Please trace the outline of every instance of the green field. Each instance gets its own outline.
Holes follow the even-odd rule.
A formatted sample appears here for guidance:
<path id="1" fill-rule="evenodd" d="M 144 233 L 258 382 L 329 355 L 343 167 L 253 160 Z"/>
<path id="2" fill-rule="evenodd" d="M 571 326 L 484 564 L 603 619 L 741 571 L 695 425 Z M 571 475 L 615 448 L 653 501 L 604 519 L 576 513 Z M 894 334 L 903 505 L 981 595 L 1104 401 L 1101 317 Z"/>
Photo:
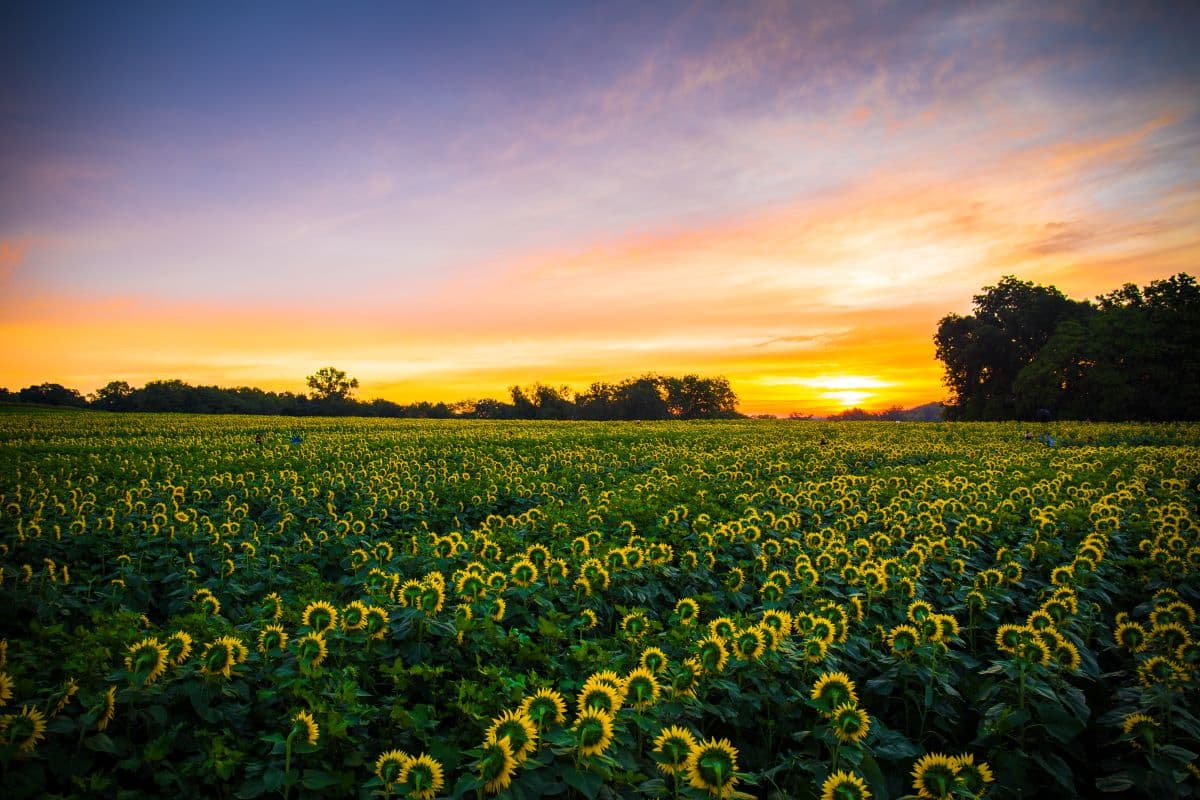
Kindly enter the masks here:
<path id="1" fill-rule="evenodd" d="M 1200 796 L 1197 610 L 1200 605 L 1200 425 L 1054 425 L 1026 429 L 1016 424 L 920 424 L 733 421 L 716 423 L 556 423 L 422 422 L 10 411 L 0 414 L 0 758 L 5 796 L 448 797 L 936 797 Z"/>

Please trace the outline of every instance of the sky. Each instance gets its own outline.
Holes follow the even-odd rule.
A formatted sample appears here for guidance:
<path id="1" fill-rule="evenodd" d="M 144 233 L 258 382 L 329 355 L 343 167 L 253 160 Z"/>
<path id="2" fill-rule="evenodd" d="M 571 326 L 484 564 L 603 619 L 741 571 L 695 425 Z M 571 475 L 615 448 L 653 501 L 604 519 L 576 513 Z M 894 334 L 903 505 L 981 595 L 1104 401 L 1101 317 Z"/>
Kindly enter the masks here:
<path id="1" fill-rule="evenodd" d="M 0 385 L 15 389 L 47 380 L 89 392 L 116 378 L 137 386 L 154 379 L 304 392 L 306 375 L 331 364 L 360 379 L 359 397 L 405 401 L 505 397 L 507 386 L 537 381 L 580 388 L 648 373 L 728 376 L 745 413 L 832 413 L 847 407 L 910 406 L 946 398 L 932 339 L 940 317 L 971 312 L 972 296 L 1009 274 L 1083 297 L 1199 269 L 1200 232 L 1200 4 L 1193 3 L 361 2 L 46 2 L 0 4 Z"/>

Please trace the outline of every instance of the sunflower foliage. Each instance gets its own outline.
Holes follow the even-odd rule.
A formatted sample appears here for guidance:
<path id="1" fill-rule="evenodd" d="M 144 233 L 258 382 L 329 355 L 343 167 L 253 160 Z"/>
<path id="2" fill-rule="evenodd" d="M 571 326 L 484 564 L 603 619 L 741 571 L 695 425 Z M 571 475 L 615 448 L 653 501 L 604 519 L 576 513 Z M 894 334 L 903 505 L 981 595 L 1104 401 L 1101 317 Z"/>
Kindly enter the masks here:
<path id="1" fill-rule="evenodd" d="M 0 412 L 0 693 L 0 766 L 7 797 L 147 796 L 453 798 L 944 798 L 1116 795 L 1190 797 L 1199 795 L 1200 426 L 1047 425 L 1053 449 L 1012 424 L 903 424 L 730 421 L 689 425 L 152 416 Z"/>

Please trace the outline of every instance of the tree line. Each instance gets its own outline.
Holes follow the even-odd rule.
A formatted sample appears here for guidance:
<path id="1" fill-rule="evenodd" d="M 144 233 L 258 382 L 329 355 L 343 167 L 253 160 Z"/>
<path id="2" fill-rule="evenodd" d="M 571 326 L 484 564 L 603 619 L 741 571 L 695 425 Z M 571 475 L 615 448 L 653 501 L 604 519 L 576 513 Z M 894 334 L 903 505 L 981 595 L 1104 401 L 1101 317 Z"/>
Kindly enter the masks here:
<path id="1" fill-rule="evenodd" d="M 1176 420 L 1200 418 L 1200 288 L 1192 276 L 1182 273 L 1140 287 L 1130 283 L 1091 302 L 1070 299 L 1054 286 L 1039 286 L 1008 275 L 973 298 L 973 315 L 948 315 L 940 320 L 934 339 L 951 396 L 946 405 L 946 418 L 964 420 L 1038 419 L 1145 420 Z"/>
<path id="2" fill-rule="evenodd" d="M 359 382 L 334 367 L 324 367 L 308 377 L 309 393 L 274 392 L 252 387 L 195 386 L 178 379 L 151 381 L 138 388 L 116 379 L 88 396 L 56 383 L 45 383 L 14 391 L 0 388 L 0 402 L 17 402 L 121 412 L 172 412 L 232 414 L 355 416 L 411 418 L 538 419 L 563 420 L 652 420 L 733 418 L 741 416 L 737 411 L 738 398 L 725 377 L 702 377 L 692 374 L 676 377 L 650 374 L 616 383 L 596 382 L 578 394 L 566 387 L 536 383 L 530 386 L 512 386 L 506 399 L 486 398 L 447 403 L 422 401 L 404 405 L 381 399 L 363 401 L 352 397 Z"/>

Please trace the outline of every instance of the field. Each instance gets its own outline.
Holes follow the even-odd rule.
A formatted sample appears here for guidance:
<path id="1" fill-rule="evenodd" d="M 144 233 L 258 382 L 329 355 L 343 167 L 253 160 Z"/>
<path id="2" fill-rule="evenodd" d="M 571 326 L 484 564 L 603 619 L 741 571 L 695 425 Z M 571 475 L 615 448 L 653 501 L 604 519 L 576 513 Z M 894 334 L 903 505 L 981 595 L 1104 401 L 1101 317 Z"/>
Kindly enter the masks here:
<path id="1" fill-rule="evenodd" d="M 1084 425 L 992 425 L 786 422 L 658 423 L 414 422 L 9 411 L 0 415 L 0 758 L 5 796 L 438 797 L 873 797 L 1200 796 L 1197 610 L 1200 606 L 1200 425 Z"/>

